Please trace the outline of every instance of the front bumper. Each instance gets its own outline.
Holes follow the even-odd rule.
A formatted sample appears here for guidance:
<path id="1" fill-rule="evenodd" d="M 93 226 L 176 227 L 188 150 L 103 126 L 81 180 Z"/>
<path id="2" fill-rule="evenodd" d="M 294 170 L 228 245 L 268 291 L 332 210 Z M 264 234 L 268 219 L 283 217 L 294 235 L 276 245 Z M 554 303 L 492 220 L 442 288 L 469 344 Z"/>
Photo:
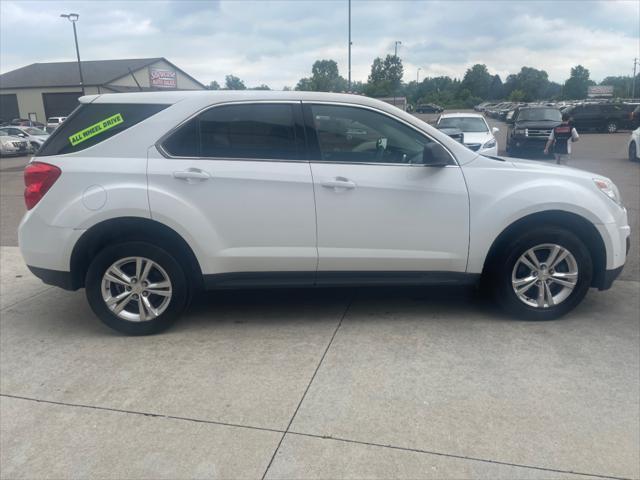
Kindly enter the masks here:
<path id="1" fill-rule="evenodd" d="M 509 147 L 514 150 L 521 150 L 536 149 L 543 150 L 547 142 L 547 138 L 543 137 L 530 137 L 519 136 L 510 138 Z"/>

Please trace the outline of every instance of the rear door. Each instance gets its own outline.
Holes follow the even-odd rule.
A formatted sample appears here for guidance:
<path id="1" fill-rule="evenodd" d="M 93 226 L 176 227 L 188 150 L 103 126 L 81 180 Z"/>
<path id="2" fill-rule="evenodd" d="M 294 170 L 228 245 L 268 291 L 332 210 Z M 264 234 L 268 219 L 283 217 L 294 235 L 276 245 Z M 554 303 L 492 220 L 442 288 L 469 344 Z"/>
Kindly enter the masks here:
<path id="1" fill-rule="evenodd" d="M 186 122 L 164 139 L 158 149 L 150 148 L 148 165 L 149 197 L 152 216 L 175 229 L 196 246 L 198 256 L 207 281 L 214 284 L 230 279 L 242 283 L 259 283 L 272 272 L 291 273 L 298 283 L 312 284 L 317 264 L 315 210 L 310 165 L 306 158 L 300 102 L 270 102 L 266 103 L 237 103 L 214 106 Z M 279 276 L 286 282 L 287 274 Z"/>
<path id="2" fill-rule="evenodd" d="M 443 149 L 437 142 L 410 126 L 384 113 L 363 107 L 331 104 L 305 104 L 305 120 L 310 127 L 310 145 L 313 157 L 311 165 L 314 180 L 317 215 L 319 264 L 317 282 L 336 281 L 333 272 L 339 277 L 346 272 L 359 272 L 372 280 L 381 275 L 389 279 L 400 272 L 463 272 L 466 268 L 469 234 L 469 210 L 467 189 L 461 170 L 445 149 L 451 165 L 444 167 L 431 167 L 420 164 L 425 146 Z"/>

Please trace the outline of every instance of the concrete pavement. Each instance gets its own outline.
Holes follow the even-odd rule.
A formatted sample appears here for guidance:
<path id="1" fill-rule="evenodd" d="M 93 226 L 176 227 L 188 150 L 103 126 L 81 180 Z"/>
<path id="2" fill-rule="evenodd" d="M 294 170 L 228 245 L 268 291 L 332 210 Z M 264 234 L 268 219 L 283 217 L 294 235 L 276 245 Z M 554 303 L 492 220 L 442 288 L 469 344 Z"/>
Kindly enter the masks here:
<path id="1" fill-rule="evenodd" d="M 198 299 L 185 319 L 164 335 L 138 338 L 119 336 L 100 324 L 89 310 L 82 292 L 66 292 L 44 286 L 27 274 L 16 247 L 0 247 L 0 478 L 7 478 L 455 478 L 640 478 L 640 319 L 640 282 L 622 281 L 606 292 L 591 291 L 583 304 L 563 320 L 541 323 L 511 321 L 469 290 L 365 289 L 248 291 L 209 294 Z"/>

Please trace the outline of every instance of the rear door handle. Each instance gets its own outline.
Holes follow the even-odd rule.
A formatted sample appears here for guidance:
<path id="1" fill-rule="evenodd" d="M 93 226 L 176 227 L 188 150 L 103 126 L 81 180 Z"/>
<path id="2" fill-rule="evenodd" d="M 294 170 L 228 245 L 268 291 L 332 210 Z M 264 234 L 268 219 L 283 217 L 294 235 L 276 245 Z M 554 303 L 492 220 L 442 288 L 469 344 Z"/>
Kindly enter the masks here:
<path id="1" fill-rule="evenodd" d="M 355 182 L 349 180 L 343 177 L 336 177 L 335 179 L 329 180 L 321 183 L 322 186 L 326 188 L 332 188 L 336 189 L 340 188 L 347 189 L 352 189 L 356 188 Z"/>
<path id="2" fill-rule="evenodd" d="M 173 172 L 173 177 L 177 179 L 184 180 L 190 183 L 207 180 L 212 176 L 208 172 L 198 169 L 193 168 L 183 171 L 177 171 Z"/>

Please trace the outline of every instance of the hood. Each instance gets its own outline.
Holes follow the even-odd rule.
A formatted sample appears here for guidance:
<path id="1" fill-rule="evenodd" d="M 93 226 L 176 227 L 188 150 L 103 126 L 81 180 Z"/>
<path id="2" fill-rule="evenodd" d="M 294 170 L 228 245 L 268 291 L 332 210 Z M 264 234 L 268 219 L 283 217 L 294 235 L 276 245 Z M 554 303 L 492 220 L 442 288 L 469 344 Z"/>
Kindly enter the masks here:
<path id="1" fill-rule="evenodd" d="M 483 144 L 493 138 L 492 132 L 464 132 L 464 144 Z"/>
<path id="2" fill-rule="evenodd" d="M 555 175 L 562 174 L 588 179 L 599 178 L 610 180 L 603 175 L 584 170 L 574 168 L 563 165 L 559 165 L 554 163 L 547 163 L 543 161 L 528 160 L 513 158 L 499 157 L 502 159 L 512 164 L 515 168 L 543 173 L 550 173 Z"/>

